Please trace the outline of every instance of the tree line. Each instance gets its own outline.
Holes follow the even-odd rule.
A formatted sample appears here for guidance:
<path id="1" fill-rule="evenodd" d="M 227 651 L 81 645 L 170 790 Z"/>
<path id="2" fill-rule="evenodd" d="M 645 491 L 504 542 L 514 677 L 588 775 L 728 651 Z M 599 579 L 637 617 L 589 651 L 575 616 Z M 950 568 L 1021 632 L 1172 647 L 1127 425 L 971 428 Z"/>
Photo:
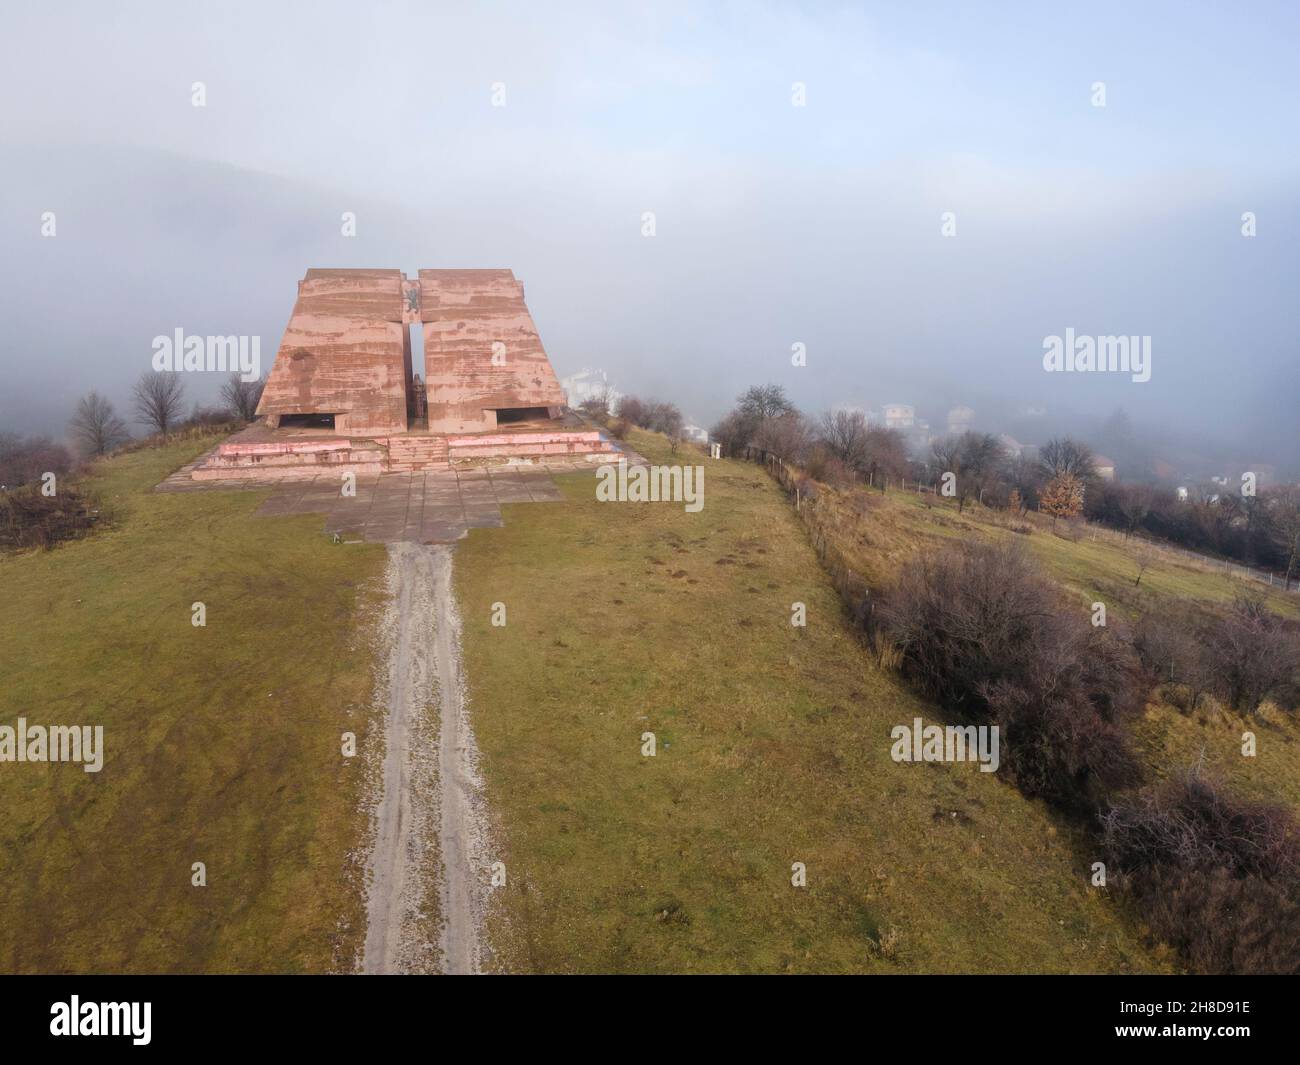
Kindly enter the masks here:
<path id="1" fill-rule="evenodd" d="M 45 434 L 26 435 L 0 431 L 0 488 L 11 488 L 34 483 L 44 474 L 52 471 L 58 477 L 71 471 L 78 463 L 113 453 L 134 440 L 127 422 L 108 399 L 94 389 L 78 400 L 68 425 L 67 438 L 72 447 Z M 139 377 L 132 388 L 130 414 L 134 422 L 144 428 L 146 435 L 166 437 L 179 429 L 253 421 L 266 380 L 245 381 L 235 372 L 223 384 L 217 406 L 195 405 L 186 416 L 185 388 L 179 373 L 148 370 Z"/>
<path id="2" fill-rule="evenodd" d="M 1048 440 L 1033 456 L 1009 451 L 997 435 L 972 430 L 935 439 L 923 455 L 911 456 L 902 432 L 870 424 L 862 411 L 830 410 L 813 419 L 800 412 L 777 384 L 753 386 L 739 396 L 735 407 L 711 431 L 728 454 L 741 454 L 746 447 L 762 449 L 803 470 L 816 481 L 837 486 L 858 482 L 886 491 L 892 485 L 921 485 L 954 498 L 960 512 L 973 503 L 1023 513 L 1036 509 L 1058 521 L 1085 517 L 1131 536 L 1138 532 L 1191 549 L 1280 573 L 1285 583 L 1300 577 L 1300 486 L 1280 486 L 1251 492 L 1215 486 L 1197 490 L 1184 499 L 1173 487 L 1109 481 L 1099 475 L 1093 450 L 1086 443 L 1064 435 Z"/>

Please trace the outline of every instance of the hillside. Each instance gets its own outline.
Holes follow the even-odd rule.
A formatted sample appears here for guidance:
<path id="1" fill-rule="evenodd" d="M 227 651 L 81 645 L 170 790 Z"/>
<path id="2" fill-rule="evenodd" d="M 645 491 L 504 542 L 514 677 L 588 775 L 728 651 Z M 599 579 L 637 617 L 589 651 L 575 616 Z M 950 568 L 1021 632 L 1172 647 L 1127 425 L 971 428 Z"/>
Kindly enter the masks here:
<path id="1" fill-rule="evenodd" d="M 1126 972 L 1161 967 L 1111 902 L 1086 885 L 1089 857 L 1052 813 L 973 765 L 902 765 L 889 759 L 889 729 L 934 712 L 862 650 L 791 506 L 760 467 L 686 452 L 672 458 L 660 437 L 636 432 L 631 444 L 651 461 L 705 463 L 705 507 L 694 515 L 675 504 L 598 504 L 590 475 L 559 477 L 566 505 L 507 508 L 505 529 L 474 530 L 457 549 L 456 582 L 464 623 L 471 701 L 492 811 L 511 879 L 497 894 L 492 936 L 503 968 L 526 971 L 851 972 Z M 791 626 L 791 603 L 807 604 L 808 627 Z M 807 888 L 791 887 L 793 862 L 806 863 Z M 495 602 L 506 603 L 507 625 L 490 624 Z M 647 730 L 658 738 L 655 757 L 640 753 Z"/>
<path id="2" fill-rule="evenodd" d="M 972 764 L 897 764 L 890 759 L 891 727 L 940 715 L 861 646 L 787 496 L 759 465 L 669 452 L 661 437 L 637 431 L 630 443 L 651 461 L 705 466 L 705 506 L 597 503 L 590 473 L 557 475 L 563 503 L 506 505 L 504 528 L 474 529 L 453 551 L 470 705 L 493 828 L 492 860 L 505 862 L 508 882 L 493 893 L 488 929 L 497 969 L 527 972 L 1137 972 L 1178 968 L 1109 895 L 1087 886 L 1092 845 L 1052 811 Z M 317 516 L 253 518 L 264 492 L 152 493 L 154 483 L 213 443 L 201 438 L 104 461 L 90 479 L 113 511 L 113 524 L 80 543 L 0 558 L 0 722 L 104 724 L 107 763 L 97 775 L 69 765 L 6 767 L 0 775 L 0 912 L 26 915 L 0 929 L 0 969 L 7 971 L 324 971 L 353 969 L 365 933 L 362 874 L 374 758 L 384 549 L 330 543 Z M 1086 602 L 1103 595 L 1123 620 L 1146 606 L 1230 600 L 1236 580 L 1157 551 L 1136 586 L 1133 543 L 1058 537 L 1031 516 L 1029 534 L 1010 532 L 1003 516 L 892 492 L 853 511 L 850 496 L 824 492 L 817 505 L 854 528 L 854 565 L 877 587 L 907 558 L 957 536 L 1022 536 L 1054 576 Z M 1154 700 L 1134 737 L 1153 774 L 1203 758 L 1251 796 L 1300 803 L 1300 737 L 1291 721 L 1268 710 L 1247 722 L 1209 703 L 1190 715 Z M 1259 733 L 1259 757 L 1238 756 L 1243 729 Z M 356 732 L 361 756 L 340 758 L 342 732 Z M 791 626 L 792 603 L 806 603 L 807 627 Z M 206 863 L 207 886 L 190 885 L 195 861 Z M 192 603 L 206 604 L 207 626 L 191 625 Z M 794 862 L 806 866 L 807 887 L 791 886 Z M 647 731 L 658 744 L 653 758 L 641 753 Z"/>
<path id="3" fill-rule="evenodd" d="M 1123 537 L 1109 529 L 1087 526 L 1073 536 L 1041 514 L 1031 513 L 1015 518 L 1002 511 L 970 505 L 960 514 L 954 501 L 911 492 L 870 493 L 865 512 L 859 510 L 862 494 L 822 488 L 816 501 L 817 519 L 832 531 L 849 564 L 874 587 L 889 585 L 905 560 L 960 538 L 1015 538 L 1025 543 L 1050 576 L 1078 599 L 1081 616 L 1085 616 L 1094 602 L 1105 602 L 1110 624 L 1128 625 L 1147 612 L 1179 617 L 1194 611 L 1203 616 L 1242 595 L 1260 595 L 1274 614 L 1300 619 L 1300 594 L 1228 574 L 1215 564 L 1156 543 Z M 1269 705 L 1248 719 L 1206 696 L 1193 714 L 1177 709 L 1160 690 L 1153 692 L 1133 736 L 1148 768 L 1156 778 L 1201 761 L 1252 799 L 1289 803 L 1300 813 L 1300 725 L 1290 716 Z M 1242 734 L 1248 730 L 1257 734 L 1257 755 L 1241 757 Z"/>
<path id="4" fill-rule="evenodd" d="M 354 730 L 361 752 L 371 723 L 372 648 L 367 627 L 378 602 L 384 551 L 378 546 L 332 546 L 316 517 L 252 518 L 265 492 L 151 493 L 154 483 L 214 443 L 208 438 L 130 453 L 102 463 L 91 480 L 116 512 L 114 527 L 49 552 L 0 557 L 0 722 L 10 725 L 21 715 L 32 724 L 103 724 L 106 755 L 102 772 L 90 774 L 71 764 L 0 767 L 0 913 L 0 972 L 154 972 L 317 971 L 351 967 L 364 932 L 357 849 L 367 825 L 360 803 L 363 764 L 340 757 L 340 735 Z M 194 862 L 205 862 L 207 887 L 191 886 Z M 206 605 L 206 627 L 191 625 L 193 603 Z"/>

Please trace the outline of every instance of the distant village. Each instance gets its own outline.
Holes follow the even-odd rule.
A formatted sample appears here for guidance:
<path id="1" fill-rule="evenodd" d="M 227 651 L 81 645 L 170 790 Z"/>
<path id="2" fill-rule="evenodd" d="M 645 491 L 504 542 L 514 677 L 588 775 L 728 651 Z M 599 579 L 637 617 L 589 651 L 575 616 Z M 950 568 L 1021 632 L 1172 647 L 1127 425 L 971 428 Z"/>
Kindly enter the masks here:
<path id="1" fill-rule="evenodd" d="M 936 440 L 974 430 L 990 432 L 997 438 L 1007 456 L 1032 462 L 1038 459 L 1039 444 L 1025 442 L 978 421 L 975 409 L 961 404 L 948 410 L 943 427 L 936 427 L 918 416 L 914 404 L 888 403 L 876 409 L 839 404 L 833 410 L 862 414 L 868 426 L 897 430 L 914 457 L 924 456 Z M 1186 468 L 1159 458 L 1150 459 L 1140 479 L 1108 455 L 1094 450 L 1092 460 L 1097 477 L 1114 482 L 1118 472 L 1124 480 L 1144 479 L 1172 486 L 1181 500 L 1196 498 L 1206 502 L 1218 502 L 1218 489 L 1237 491 L 1243 474 L 1253 474 L 1255 488 L 1261 489 L 1278 486 L 1277 464 L 1262 461 L 1236 468 Z M 611 382 L 605 369 L 585 368 L 560 380 L 570 408 L 579 409 L 584 402 L 603 397 L 613 410 L 623 395 Z M 684 438 L 703 444 L 710 442 L 709 430 L 695 422 L 688 410 L 682 432 Z M 1040 408 L 1027 408 L 1025 414 L 1043 416 L 1047 412 Z"/>

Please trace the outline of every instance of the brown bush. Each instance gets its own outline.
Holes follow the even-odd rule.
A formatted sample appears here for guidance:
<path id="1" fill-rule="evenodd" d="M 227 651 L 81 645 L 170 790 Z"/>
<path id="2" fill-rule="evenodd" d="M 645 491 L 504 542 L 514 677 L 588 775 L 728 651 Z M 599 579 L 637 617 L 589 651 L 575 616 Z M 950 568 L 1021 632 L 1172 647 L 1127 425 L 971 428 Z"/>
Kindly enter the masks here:
<path id="1" fill-rule="evenodd" d="M 1215 688 L 1216 670 L 1213 653 L 1197 635 L 1196 627 L 1181 617 L 1174 619 L 1164 614 L 1149 612 L 1139 619 L 1134 629 L 1133 646 L 1153 685 L 1174 684 L 1183 688 L 1172 700 L 1188 711 L 1195 710 L 1202 696 Z"/>
<path id="2" fill-rule="evenodd" d="M 630 431 L 631 425 L 628 419 L 619 417 L 609 423 L 608 430 L 613 437 L 619 440 L 626 440 Z"/>
<path id="3" fill-rule="evenodd" d="M 1152 931 L 1178 951 L 1192 969 L 1203 974 L 1228 974 L 1293 975 L 1300 971 L 1300 907 L 1295 890 L 1256 876 L 1234 878 L 1223 868 L 1207 871 L 1158 866 L 1134 881 L 1133 895 Z"/>
<path id="4" fill-rule="evenodd" d="M 628 395 L 621 398 L 617 405 L 617 414 L 619 419 L 632 424 L 645 425 L 648 420 L 648 404 L 637 397 Z"/>
<path id="5" fill-rule="evenodd" d="M 1237 800 L 1199 769 L 1194 767 L 1162 785 L 1145 789 L 1112 807 L 1102 823 L 1105 857 L 1116 873 L 1118 886 L 1132 897 L 1154 933 L 1177 948 L 1193 969 L 1207 973 L 1300 973 L 1300 826 L 1286 807 Z"/>
<path id="6" fill-rule="evenodd" d="M 859 519 L 865 518 L 881 505 L 881 496 L 864 490 L 852 491 L 848 498 L 848 506 L 851 513 Z"/>
<path id="7" fill-rule="evenodd" d="M 1297 675 L 1300 671 L 1300 633 L 1267 610 L 1261 597 L 1248 596 L 1237 599 L 1230 610 L 1210 625 L 1206 640 L 1215 669 L 1215 692 L 1241 713 L 1251 713 L 1267 698 L 1275 698 L 1289 706 L 1295 706 L 1297 699 Z"/>
<path id="8" fill-rule="evenodd" d="M 808 476 L 821 483 L 839 487 L 852 483 L 854 479 L 852 469 L 823 446 L 813 446 L 808 453 L 804 467 Z"/>
<path id="9" fill-rule="evenodd" d="M 72 468 L 73 458 L 67 448 L 46 436 L 24 437 L 15 433 L 0 432 L 0 488 L 15 488 L 21 485 L 37 483 L 45 473 L 52 472 L 61 477 Z"/>
<path id="10" fill-rule="evenodd" d="M 28 486 L 0 493 L 0 548 L 16 549 L 29 548 L 51 548 L 60 542 L 80 538 L 106 518 L 96 500 L 78 486 L 59 483 L 57 495 L 50 497 L 44 496 L 36 486 Z"/>
<path id="11" fill-rule="evenodd" d="M 1136 659 L 1121 641 L 1071 609 L 1038 570 L 1019 542 L 1000 544 L 966 543 L 905 566 L 900 581 L 877 607 L 878 637 L 895 646 L 904 673 L 942 706 L 978 723 L 997 724 L 1001 729 L 1005 763 L 1021 790 L 1065 806 L 1083 808 L 1096 803 L 1104 790 L 1134 783 L 1139 768 L 1125 741 L 1121 724 L 1142 702 Z"/>

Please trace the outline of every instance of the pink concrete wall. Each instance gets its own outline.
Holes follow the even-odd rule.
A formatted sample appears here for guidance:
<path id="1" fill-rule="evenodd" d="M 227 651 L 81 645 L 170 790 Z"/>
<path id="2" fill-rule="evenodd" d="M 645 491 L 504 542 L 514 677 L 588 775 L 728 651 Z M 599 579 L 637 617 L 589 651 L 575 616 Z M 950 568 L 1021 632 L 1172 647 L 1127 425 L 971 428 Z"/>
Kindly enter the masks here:
<path id="1" fill-rule="evenodd" d="M 510 270 L 420 270 L 420 283 L 430 431 L 470 432 L 496 429 L 495 408 L 561 407 L 565 399 L 524 300 L 523 287 Z M 494 346 L 499 341 L 503 362 L 493 362 Z"/>

